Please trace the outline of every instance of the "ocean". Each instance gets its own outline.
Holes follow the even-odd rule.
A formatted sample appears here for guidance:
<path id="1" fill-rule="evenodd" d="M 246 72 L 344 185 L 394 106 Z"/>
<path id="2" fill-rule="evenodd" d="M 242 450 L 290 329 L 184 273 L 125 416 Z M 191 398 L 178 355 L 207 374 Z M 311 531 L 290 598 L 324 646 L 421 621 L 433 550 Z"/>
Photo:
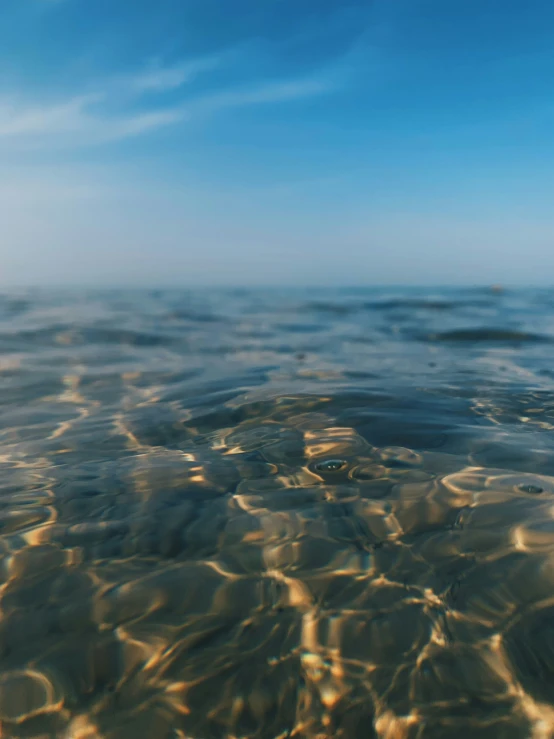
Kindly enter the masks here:
<path id="1" fill-rule="evenodd" d="M 439 739 L 444 738 L 546 739 L 554 734 L 554 290 L 488 288 L 286 289 L 184 290 L 10 290 L 0 294 L 0 736 L 12 739 Z"/>

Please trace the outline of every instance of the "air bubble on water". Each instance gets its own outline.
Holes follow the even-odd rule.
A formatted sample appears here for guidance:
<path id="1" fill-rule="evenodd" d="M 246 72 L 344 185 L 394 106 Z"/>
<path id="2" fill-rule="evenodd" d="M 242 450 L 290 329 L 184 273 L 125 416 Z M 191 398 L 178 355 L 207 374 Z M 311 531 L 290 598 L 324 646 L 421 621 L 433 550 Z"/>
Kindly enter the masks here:
<path id="1" fill-rule="evenodd" d="M 337 472 L 345 468 L 347 464 L 346 460 L 336 459 L 331 459 L 319 462 L 315 465 L 315 469 L 320 472 Z"/>
<path id="2" fill-rule="evenodd" d="M 520 491 L 525 493 L 535 495 L 543 493 L 545 491 L 542 487 L 530 484 L 522 484 L 518 486 Z"/>

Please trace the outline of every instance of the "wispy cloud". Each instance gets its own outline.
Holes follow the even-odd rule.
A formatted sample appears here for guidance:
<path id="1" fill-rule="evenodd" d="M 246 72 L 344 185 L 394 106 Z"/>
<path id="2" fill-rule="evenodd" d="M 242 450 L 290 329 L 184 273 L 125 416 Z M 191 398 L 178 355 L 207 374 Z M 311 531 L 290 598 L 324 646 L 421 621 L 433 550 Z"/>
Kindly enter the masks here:
<path id="1" fill-rule="evenodd" d="M 203 72 L 213 69 L 219 65 L 220 61 L 218 57 L 209 57 L 184 63 L 170 67 L 162 67 L 158 66 L 137 75 L 129 80 L 129 85 L 132 91 L 139 93 L 162 92 L 177 89 L 190 82 Z"/>
<path id="2" fill-rule="evenodd" d="M 107 116 L 99 104 L 105 101 L 105 97 L 99 94 L 72 98 L 61 103 L 37 105 L 24 105 L 12 103 L 0 102 L 0 139 L 14 139 L 24 143 L 39 144 L 43 142 L 51 145 L 53 140 L 65 145 L 92 145 L 139 135 L 184 120 L 187 115 L 183 109 L 150 110 L 131 115 Z"/>
<path id="3" fill-rule="evenodd" d="M 248 88 L 224 90 L 197 100 L 192 104 L 192 110 L 204 113 L 217 111 L 223 109 L 250 105 L 276 103 L 303 99 L 327 93 L 336 88 L 336 80 L 329 77 L 313 77 L 300 79 L 280 81 L 253 88 Z"/>
<path id="4" fill-rule="evenodd" d="M 75 97 L 60 103 L 50 104 L 24 104 L 13 101 L 0 101 L 0 137 L 10 137 L 27 136 L 37 134 L 66 134 L 81 129 L 87 116 L 86 112 L 87 108 L 102 98 L 97 95 Z"/>
<path id="5" fill-rule="evenodd" d="M 109 80 L 99 92 L 71 97 L 58 102 L 23 102 L 19 100 L 0 100 L 0 140 L 7 139 L 31 146 L 42 145 L 83 146 L 99 144 L 140 135 L 183 122 L 194 116 L 215 114 L 226 109 L 257 105 L 282 103 L 321 95 L 332 91 L 337 85 L 336 75 L 328 74 L 306 78 L 272 82 L 260 85 L 225 88 L 210 94 L 191 96 L 171 106 L 152 106 L 149 93 L 178 89 L 185 85 L 194 75 L 215 65 L 216 59 L 203 59 L 172 67 L 159 68 L 127 78 L 126 82 L 115 85 Z"/>

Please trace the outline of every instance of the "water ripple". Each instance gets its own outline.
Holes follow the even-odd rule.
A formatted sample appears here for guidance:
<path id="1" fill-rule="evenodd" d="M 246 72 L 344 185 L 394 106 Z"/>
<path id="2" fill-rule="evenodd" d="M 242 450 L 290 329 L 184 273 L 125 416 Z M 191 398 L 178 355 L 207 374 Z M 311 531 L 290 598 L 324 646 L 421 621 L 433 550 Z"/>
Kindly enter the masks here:
<path id="1" fill-rule="evenodd" d="M 330 290 L 23 292 L 0 296 L 0 734 L 15 739 L 171 739 L 286 739 L 393 739 L 457 737 L 546 737 L 554 735 L 554 644 L 551 633 L 554 574 L 554 469 L 550 440 L 554 424 L 552 318 L 545 309 L 548 296 L 521 290 Z"/>

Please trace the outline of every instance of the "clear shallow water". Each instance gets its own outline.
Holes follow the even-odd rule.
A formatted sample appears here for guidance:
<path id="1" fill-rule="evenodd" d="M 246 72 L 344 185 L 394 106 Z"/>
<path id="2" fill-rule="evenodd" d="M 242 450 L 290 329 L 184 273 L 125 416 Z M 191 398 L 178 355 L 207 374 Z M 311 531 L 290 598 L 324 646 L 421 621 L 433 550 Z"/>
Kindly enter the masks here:
<path id="1" fill-rule="evenodd" d="M 81 739 L 208 739 L 480 737 L 551 737 L 554 723 L 554 291 L 402 290 L 71 292 L 22 291 L 0 296 L 0 736 Z"/>

